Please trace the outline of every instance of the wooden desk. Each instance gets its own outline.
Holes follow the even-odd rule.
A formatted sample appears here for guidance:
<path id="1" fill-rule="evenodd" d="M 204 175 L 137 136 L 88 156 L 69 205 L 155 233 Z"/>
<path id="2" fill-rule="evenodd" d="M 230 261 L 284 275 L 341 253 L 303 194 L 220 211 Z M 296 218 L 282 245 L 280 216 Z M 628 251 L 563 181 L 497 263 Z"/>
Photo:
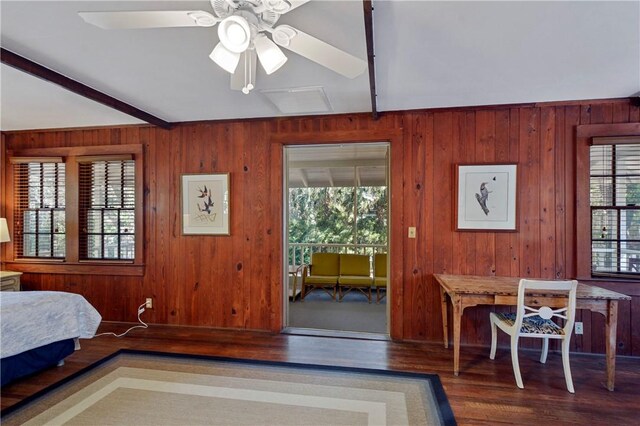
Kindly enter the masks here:
<path id="1" fill-rule="evenodd" d="M 514 277 L 497 277 L 435 274 L 435 278 L 440 285 L 444 341 L 444 346 L 448 349 L 447 294 L 451 300 L 453 308 L 453 338 L 454 360 L 454 375 L 459 375 L 459 358 L 461 319 L 465 308 L 480 305 L 517 305 L 517 294 L 520 278 Z M 615 371 L 616 339 L 618 300 L 631 300 L 629 296 L 601 288 L 579 283 L 577 291 L 576 308 L 597 312 L 605 316 L 606 324 L 605 334 L 606 340 L 606 367 L 607 389 L 614 391 Z M 553 293 L 544 294 L 536 293 L 531 295 L 535 300 L 535 304 L 553 306 Z M 487 324 L 490 322 L 487 316 Z"/>

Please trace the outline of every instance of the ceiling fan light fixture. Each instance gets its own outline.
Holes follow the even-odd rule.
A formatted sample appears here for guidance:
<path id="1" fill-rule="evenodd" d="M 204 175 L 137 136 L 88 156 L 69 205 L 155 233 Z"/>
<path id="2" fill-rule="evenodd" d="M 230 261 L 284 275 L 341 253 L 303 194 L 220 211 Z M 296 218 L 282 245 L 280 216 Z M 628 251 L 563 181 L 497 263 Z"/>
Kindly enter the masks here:
<path id="1" fill-rule="evenodd" d="M 291 2 L 284 0 L 265 0 L 263 3 L 267 9 L 277 13 L 283 14 L 287 12 L 291 9 Z"/>
<path id="2" fill-rule="evenodd" d="M 214 62 L 226 71 L 232 74 L 234 73 L 238 65 L 240 58 L 240 53 L 229 51 L 220 41 L 216 46 L 212 52 L 209 56 Z"/>
<path id="3" fill-rule="evenodd" d="M 280 45 L 285 47 L 289 47 L 291 41 L 297 34 L 295 30 L 288 26 L 282 25 L 274 29 L 272 35 L 274 42 Z"/>
<path id="4" fill-rule="evenodd" d="M 233 15 L 226 18 L 219 24 L 218 33 L 220 41 L 229 51 L 237 53 L 242 53 L 248 48 L 251 37 L 251 31 L 247 20 L 241 16 Z"/>
<path id="5" fill-rule="evenodd" d="M 276 71 L 286 63 L 288 59 L 276 44 L 263 34 L 259 34 L 254 40 L 254 44 L 260 63 L 267 74 L 269 75 Z"/>
<path id="6" fill-rule="evenodd" d="M 205 27 L 209 27 L 214 26 L 217 22 L 214 16 L 209 13 L 202 11 L 194 11 L 187 14 L 198 26 Z"/>

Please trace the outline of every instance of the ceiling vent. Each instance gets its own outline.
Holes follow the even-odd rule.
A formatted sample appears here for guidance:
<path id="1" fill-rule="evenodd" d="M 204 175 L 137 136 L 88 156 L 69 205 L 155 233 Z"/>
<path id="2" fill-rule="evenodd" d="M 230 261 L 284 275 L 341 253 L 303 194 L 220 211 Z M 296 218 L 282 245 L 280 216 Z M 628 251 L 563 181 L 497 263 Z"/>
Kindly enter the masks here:
<path id="1" fill-rule="evenodd" d="M 317 86 L 315 87 L 309 87 L 285 89 L 261 90 L 261 93 L 265 96 L 284 114 L 300 114 L 327 113 L 331 112 L 332 108 L 328 99 L 322 87 Z"/>

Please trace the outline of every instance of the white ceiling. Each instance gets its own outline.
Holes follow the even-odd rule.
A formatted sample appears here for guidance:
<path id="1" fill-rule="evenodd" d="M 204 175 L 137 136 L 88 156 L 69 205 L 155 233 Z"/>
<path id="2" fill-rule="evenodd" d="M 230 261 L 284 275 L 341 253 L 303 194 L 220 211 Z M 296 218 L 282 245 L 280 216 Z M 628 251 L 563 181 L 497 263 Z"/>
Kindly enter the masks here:
<path id="1" fill-rule="evenodd" d="M 401 1 L 373 0 L 377 102 L 379 111 L 439 107 L 626 97 L 640 91 L 640 1 L 470 2 Z M 208 1 L 81 1 L 0 1 L 1 46 L 170 122 L 283 116 L 259 91 L 316 86 L 323 87 L 334 113 L 371 111 L 368 72 L 352 81 L 286 50 L 288 64 L 268 77 L 260 68 L 255 89 L 249 96 L 229 89 L 229 75 L 207 57 L 218 40 L 216 27 L 107 31 L 91 26 L 78 17 L 77 11 L 161 10 L 212 9 Z M 0 129 L 7 130 L 125 124 L 139 121 L 1 65 Z M 289 24 L 354 55 L 366 60 L 362 1 L 358 0 L 336 1 L 314 0 L 281 17 L 279 24 Z"/>
<path id="2" fill-rule="evenodd" d="M 286 152 L 288 175 L 288 184 L 289 188 L 312 187 L 345 187 L 387 186 L 388 156 L 388 142 L 375 143 L 342 144 L 291 146 L 286 147 Z"/>

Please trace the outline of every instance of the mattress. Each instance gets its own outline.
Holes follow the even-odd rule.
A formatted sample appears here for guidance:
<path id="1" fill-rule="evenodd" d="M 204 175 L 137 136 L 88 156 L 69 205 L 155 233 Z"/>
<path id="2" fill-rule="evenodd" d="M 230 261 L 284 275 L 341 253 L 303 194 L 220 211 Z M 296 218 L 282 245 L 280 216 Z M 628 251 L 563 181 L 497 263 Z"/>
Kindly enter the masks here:
<path id="1" fill-rule="evenodd" d="M 58 341 L 77 338 L 90 338 L 94 336 L 102 318 L 93 306 L 82 296 L 74 293 L 45 291 L 25 291 L 23 292 L 0 292 L 0 358 L 5 358 Z"/>

